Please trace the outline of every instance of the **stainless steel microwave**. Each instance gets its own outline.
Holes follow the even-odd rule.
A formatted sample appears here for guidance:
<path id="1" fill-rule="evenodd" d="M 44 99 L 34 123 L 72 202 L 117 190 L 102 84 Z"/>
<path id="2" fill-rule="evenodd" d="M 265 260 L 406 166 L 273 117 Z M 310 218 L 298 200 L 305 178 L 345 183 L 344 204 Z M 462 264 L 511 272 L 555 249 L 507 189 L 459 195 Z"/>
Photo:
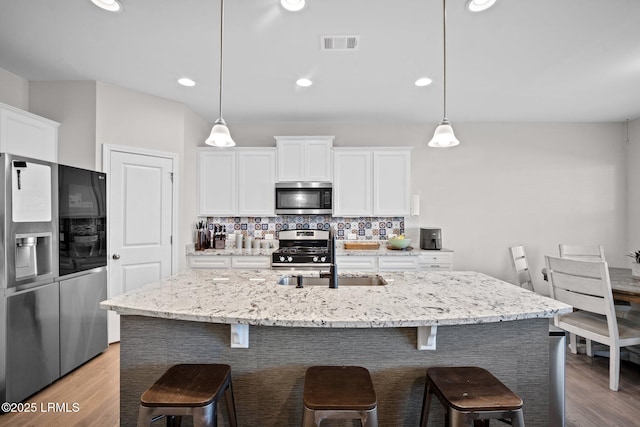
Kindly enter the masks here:
<path id="1" fill-rule="evenodd" d="M 275 214 L 301 215 L 306 214 L 332 214 L 332 184 L 329 182 L 281 182 L 276 184 L 275 193 Z"/>

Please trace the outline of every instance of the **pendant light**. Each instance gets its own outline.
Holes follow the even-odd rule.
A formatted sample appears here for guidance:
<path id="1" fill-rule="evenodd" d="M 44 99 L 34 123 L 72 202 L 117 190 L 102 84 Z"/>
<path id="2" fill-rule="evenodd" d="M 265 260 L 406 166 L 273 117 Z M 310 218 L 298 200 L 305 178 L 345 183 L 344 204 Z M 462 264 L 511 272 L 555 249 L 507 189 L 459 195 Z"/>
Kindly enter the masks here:
<path id="1" fill-rule="evenodd" d="M 219 92 L 219 118 L 215 121 L 210 135 L 205 142 L 208 145 L 212 145 L 218 147 L 231 147 L 236 145 L 231 136 L 226 123 L 222 117 L 222 100 L 223 78 L 223 38 L 224 30 L 223 32 L 224 18 L 224 0 L 220 0 L 220 53 Z"/>
<path id="2" fill-rule="evenodd" d="M 443 61 L 444 65 L 443 80 L 444 85 L 443 98 L 443 118 L 434 132 L 433 138 L 429 141 L 428 146 L 431 147 L 446 148 L 455 146 L 459 144 L 459 140 L 455 136 L 453 129 L 450 122 L 446 117 L 446 36 L 446 0 L 443 0 Z"/>

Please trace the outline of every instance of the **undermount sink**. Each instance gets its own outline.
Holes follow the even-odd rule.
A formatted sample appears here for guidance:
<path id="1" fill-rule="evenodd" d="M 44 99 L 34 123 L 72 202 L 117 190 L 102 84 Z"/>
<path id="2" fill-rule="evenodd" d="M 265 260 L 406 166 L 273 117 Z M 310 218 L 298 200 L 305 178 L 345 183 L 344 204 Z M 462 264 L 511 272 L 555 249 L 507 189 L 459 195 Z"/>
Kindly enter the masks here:
<path id="1" fill-rule="evenodd" d="M 338 287 L 343 286 L 382 286 L 387 285 L 387 281 L 382 277 L 378 275 L 372 275 L 370 276 L 338 276 Z M 329 286 L 329 277 L 315 277 L 293 276 L 282 276 L 277 283 L 283 285 L 291 285 L 298 286 L 298 278 L 302 278 L 302 286 Z"/>

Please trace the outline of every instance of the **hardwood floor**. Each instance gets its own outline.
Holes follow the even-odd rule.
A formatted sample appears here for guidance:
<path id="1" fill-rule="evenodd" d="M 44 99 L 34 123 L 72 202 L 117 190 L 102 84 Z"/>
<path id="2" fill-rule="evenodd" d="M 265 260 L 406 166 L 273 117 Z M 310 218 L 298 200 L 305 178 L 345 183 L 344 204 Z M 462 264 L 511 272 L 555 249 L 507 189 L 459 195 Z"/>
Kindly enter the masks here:
<path id="1" fill-rule="evenodd" d="M 0 426 L 23 427 L 58 426 L 62 427 L 81 426 L 93 426 L 106 427 L 119 426 L 119 362 L 120 344 L 110 344 L 108 349 L 100 355 L 28 399 L 23 403 L 36 404 L 36 413 L 9 413 L 0 415 Z M 49 404 L 60 404 L 65 412 L 56 412 L 53 408 L 48 409 Z M 77 403 L 78 410 L 74 412 L 74 403 Z"/>
<path id="2" fill-rule="evenodd" d="M 0 426 L 22 427 L 27 426 L 91 426 L 110 427 L 119 425 L 119 344 L 112 344 L 107 351 L 39 393 L 26 400 L 27 403 L 35 403 L 38 409 L 35 413 L 11 413 L 0 415 Z M 583 354 L 575 355 L 567 353 L 566 384 L 566 427 L 619 427 L 640 426 L 640 365 L 624 361 L 621 364 L 620 389 L 617 393 L 608 389 L 608 359 L 599 357 L 591 358 Z M 68 404 L 70 411 L 74 402 L 80 406 L 77 412 L 55 412 L 43 410 L 49 403 Z"/>
<path id="3" fill-rule="evenodd" d="M 640 426 L 640 365 L 626 361 L 621 361 L 619 392 L 609 390 L 609 359 L 602 357 L 590 357 L 583 354 L 573 355 L 567 351 L 566 376 L 566 427 L 621 427 Z"/>

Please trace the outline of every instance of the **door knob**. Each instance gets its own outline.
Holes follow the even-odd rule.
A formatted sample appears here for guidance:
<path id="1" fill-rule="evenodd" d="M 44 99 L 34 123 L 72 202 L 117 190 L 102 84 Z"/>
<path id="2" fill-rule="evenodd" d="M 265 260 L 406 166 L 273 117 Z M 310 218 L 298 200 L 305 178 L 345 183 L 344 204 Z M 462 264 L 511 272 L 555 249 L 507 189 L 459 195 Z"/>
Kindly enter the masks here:
<path id="1" fill-rule="evenodd" d="M 112 257 L 115 261 L 116 260 L 120 259 L 120 255 L 118 254 L 113 254 Z"/>

